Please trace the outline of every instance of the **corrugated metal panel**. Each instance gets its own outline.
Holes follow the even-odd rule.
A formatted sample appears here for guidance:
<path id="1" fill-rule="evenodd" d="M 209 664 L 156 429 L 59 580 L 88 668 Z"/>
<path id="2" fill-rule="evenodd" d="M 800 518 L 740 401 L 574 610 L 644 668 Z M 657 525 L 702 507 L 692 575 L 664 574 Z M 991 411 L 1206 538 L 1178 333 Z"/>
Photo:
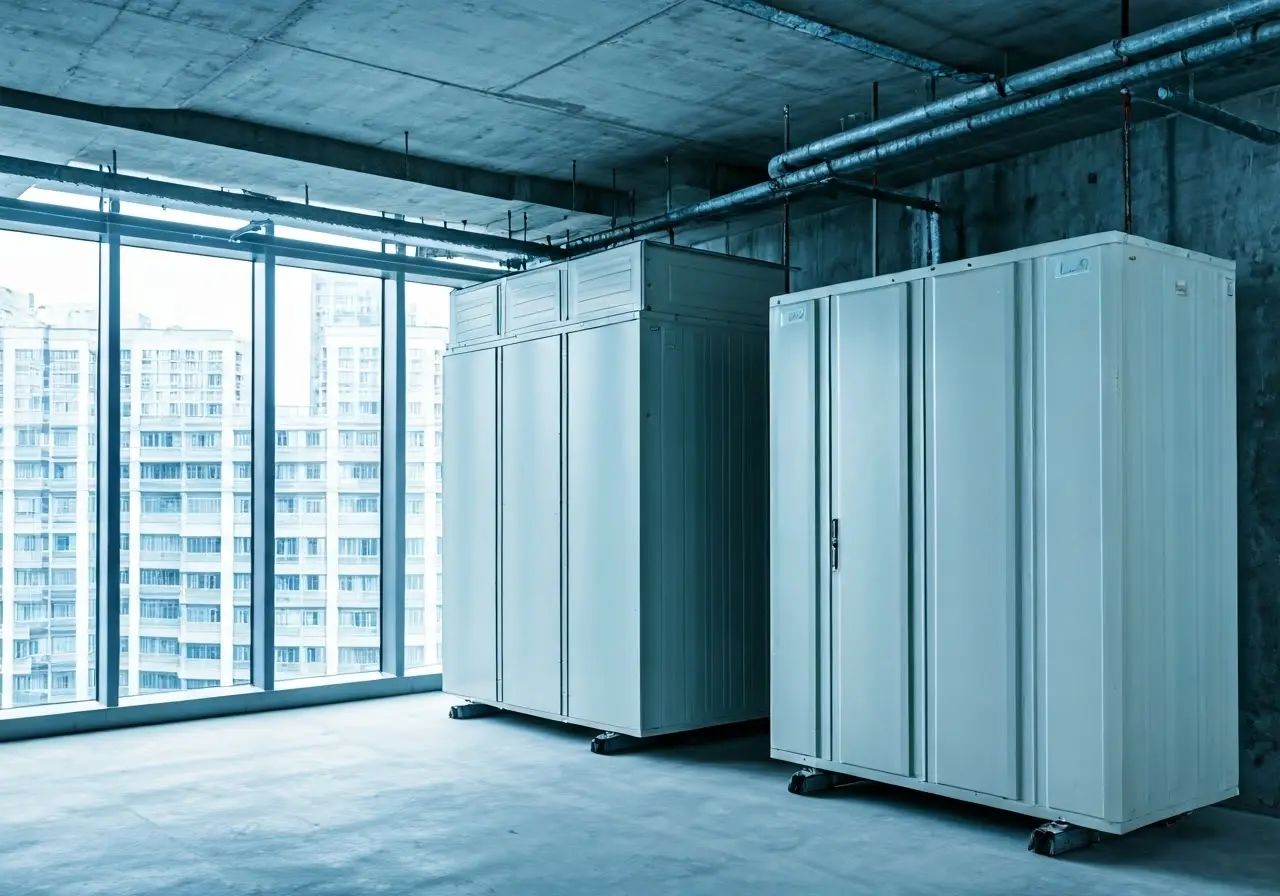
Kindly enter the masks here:
<path id="1" fill-rule="evenodd" d="M 1123 335 L 1126 350 L 1121 379 L 1124 388 L 1123 475 L 1126 519 L 1124 579 L 1126 664 L 1136 672 L 1125 680 L 1125 814 L 1135 817 L 1236 785 L 1238 777 L 1236 705 L 1235 508 L 1235 441 L 1222 436 L 1235 430 L 1235 396 L 1233 371 L 1234 320 L 1227 274 L 1174 255 L 1139 248 L 1123 259 L 1126 293 Z"/>
<path id="2" fill-rule="evenodd" d="M 497 336 L 499 332 L 499 302 L 501 283 L 496 282 L 454 291 L 451 296 L 450 309 L 450 345 L 460 345 Z"/>
<path id="3" fill-rule="evenodd" d="M 568 319 L 572 321 L 590 320 L 629 310 L 643 309 L 644 273 L 642 269 L 642 245 L 631 244 L 607 251 L 572 260 L 568 264 Z"/>
<path id="4" fill-rule="evenodd" d="M 504 335 L 511 335 L 543 328 L 560 323 L 564 313 L 563 300 L 563 284 L 564 264 L 512 276 L 507 280 L 503 294 L 502 330 Z"/>
<path id="5" fill-rule="evenodd" d="M 735 320 L 763 326 L 768 323 L 768 300 L 781 292 L 785 282 L 782 268 L 763 264 L 745 265 L 729 256 L 700 252 L 649 242 L 645 248 L 646 305 L 650 310 L 705 318 Z"/>
<path id="6" fill-rule="evenodd" d="M 653 730 L 756 717 L 767 712 L 768 686 L 767 494 L 764 488 L 744 488 L 742 484 L 766 481 L 765 331 L 665 322 L 642 316 L 644 404 L 642 606 L 644 727 Z"/>

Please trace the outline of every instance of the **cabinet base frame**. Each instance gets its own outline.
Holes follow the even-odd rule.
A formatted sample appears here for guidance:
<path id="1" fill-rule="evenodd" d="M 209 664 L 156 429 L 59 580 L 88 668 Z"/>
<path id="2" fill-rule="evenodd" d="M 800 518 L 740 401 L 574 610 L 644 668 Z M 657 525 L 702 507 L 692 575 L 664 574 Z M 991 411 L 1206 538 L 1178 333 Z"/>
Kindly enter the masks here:
<path id="1" fill-rule="evenodd" d="M 1239 787 L 1231 787 L 1209 797 L 1163 808 L 1157 811 L 1120 822 L 1108 821 L 1097 817 L 1029 803 L 880 771 L 778 749 L 771 747 L 770 758 L 802 766 L 896 786 L 993 808 L 1006 810 L 1046 821 L 1060 821 L 1106 834 L 1126 834 L 1145 827 L 1175 821 L 1196 809 L 1208 807 L 1239 795 Z"/>

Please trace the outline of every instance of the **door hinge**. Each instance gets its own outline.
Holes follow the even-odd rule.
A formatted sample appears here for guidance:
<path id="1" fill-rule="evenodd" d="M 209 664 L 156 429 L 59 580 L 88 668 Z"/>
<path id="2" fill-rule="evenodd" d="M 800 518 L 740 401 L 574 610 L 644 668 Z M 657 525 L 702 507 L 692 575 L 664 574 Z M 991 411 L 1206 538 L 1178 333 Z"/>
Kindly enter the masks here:
<path id="1" fill-rule="evenodd" d="M 830 561 L 832 570 L 838 570 L 839 566 L 839 519 L 832 519 L 830 522 Z"/>

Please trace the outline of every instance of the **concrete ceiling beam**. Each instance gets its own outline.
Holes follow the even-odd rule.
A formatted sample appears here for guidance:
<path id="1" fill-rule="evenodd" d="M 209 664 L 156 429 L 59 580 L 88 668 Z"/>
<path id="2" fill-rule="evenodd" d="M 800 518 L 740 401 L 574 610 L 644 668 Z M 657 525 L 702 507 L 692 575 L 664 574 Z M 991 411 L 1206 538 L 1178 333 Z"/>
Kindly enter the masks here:
<path id="1" fill-rule="evenodd" d="M 626 208 L 627 194 L 587 184 L 537 176 L 508 174 L 297 131 L 185 109 L 152 109 L 99 105 L 0 86 L 0 106 L 8 108 L 231 149 L 418 184 L 506 201 L 520 202 L 608 217 L 613 208 Z"/>
<path id="2" fill-rule="evenodd" d="M 993 74 L 963 71 L 955 66 L 886 44 L 880 41 L 754 0 L 708 0 L 708 2 L 758 18 L 762 20 L 878 58 L 896 63 L 937 77 L 954 79 L 963 83 L 983 83 L 995 79 Z"/>

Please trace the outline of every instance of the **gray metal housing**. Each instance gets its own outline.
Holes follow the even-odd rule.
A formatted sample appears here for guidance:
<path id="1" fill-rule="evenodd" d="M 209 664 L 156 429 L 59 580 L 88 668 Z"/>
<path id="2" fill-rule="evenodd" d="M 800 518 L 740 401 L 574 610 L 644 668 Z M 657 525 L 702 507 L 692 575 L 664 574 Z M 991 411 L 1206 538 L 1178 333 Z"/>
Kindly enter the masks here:
<path id="1" fill-rule="evenodd" d="M 771 318 L 772 634 L 772 755 L 776 758 L 1120 834 L 1238 793 L 1234 264 L 1117 233 L 1109 233 L 776 298 Z"/>
<path id="2" fill-rule="evenodd" d="M 454 292 L 450 349 L 445 356 L 443 636 L 444 690 L 480 702 L 638 737 L 764 717 L 768 709 L 767 353 L 768 299 L 783 287 L 783 271 L 776 266 L 653 243 L 636 243 Z"/>

